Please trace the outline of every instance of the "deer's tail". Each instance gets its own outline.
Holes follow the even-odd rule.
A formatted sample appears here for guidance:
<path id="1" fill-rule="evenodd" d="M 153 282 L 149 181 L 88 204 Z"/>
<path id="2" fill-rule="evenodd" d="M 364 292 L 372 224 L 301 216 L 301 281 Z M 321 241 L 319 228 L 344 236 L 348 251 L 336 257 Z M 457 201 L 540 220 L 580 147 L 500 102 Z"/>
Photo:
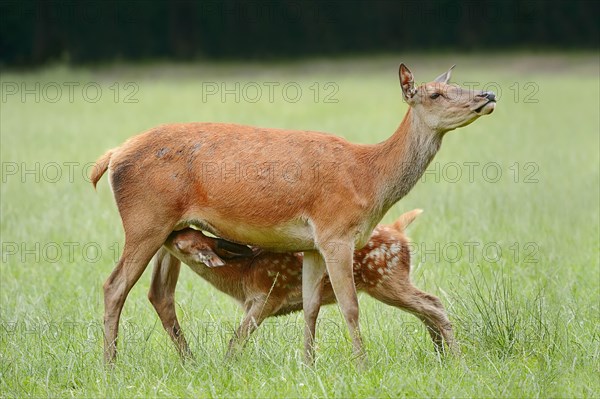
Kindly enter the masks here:
<path id="1" fill-rule="evenodd" d="M 90 180 L 95 189 L 97 184 L 97 183 L 107 170 L 110 163 L 110 160 L 114 150 L 109 150 L 97 160 L 94 166 L 91 171 L 90 176 Z"/>

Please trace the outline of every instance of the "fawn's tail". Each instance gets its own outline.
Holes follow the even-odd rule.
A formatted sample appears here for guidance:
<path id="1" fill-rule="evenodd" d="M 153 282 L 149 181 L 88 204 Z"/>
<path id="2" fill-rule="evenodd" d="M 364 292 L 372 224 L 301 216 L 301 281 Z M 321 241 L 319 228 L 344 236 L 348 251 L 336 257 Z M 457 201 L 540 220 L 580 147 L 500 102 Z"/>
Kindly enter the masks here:
<path id="1" fill-rule="evenodd" d="M 415 218 L 419 216 L 423 211 L 422 209 L 415 209 L 404 213 L 394 222 L 393 227 L 398 231 L 402 232 L 413 222 Z"/>

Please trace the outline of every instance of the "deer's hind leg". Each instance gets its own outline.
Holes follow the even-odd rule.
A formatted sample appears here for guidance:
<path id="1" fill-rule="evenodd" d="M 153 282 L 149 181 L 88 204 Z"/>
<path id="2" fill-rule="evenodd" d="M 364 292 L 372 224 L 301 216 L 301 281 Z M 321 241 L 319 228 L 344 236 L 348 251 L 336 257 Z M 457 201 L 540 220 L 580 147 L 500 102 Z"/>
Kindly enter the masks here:
<path id="1" fill-rule="evenodd" d="M 103 285 L 105 310 L 104 317 L 104 358 L 107 363 L 114 362 L 116 355 L 117 339 L 120 315 L 125 301 L 130 290 L 138 280 L 152 258 L 162 245 L 172 230 L 172 226 L 159 223 L 154 224 L 148 223 L 143 224 L 144 218 L 139 218 L 131 223 L 124 223 L 126 237 L 123 252 L 115 268 Z"/>

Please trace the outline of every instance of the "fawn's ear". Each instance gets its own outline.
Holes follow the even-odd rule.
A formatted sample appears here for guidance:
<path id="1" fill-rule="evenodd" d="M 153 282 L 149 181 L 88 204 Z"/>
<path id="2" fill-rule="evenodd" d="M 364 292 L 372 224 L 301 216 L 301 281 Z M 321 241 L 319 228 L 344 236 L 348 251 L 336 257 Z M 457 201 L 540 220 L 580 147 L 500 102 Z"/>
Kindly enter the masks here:
<path id="1" fill-rule="evenodd" d="M 451 73 L 454 68 L 456 65 L 451 66 L 448 71 L 442 74 L 435 79 L 434 82 L 443 83 L 448 83 L 451 77 Z"/>
<path id="2" fill-rule="evenodd" d="M 207 266 L 211 268 L 223 266 L 225 265 L 225 261 L 222 259 L 214 252 L 209 248 L 202 248 L 204 249 L 196 250 L 196 254 L 201 262 Z"/>
<path id="3" fill-rule="evenodd" d="M 414 85 L 414 78 L 412 72 L 402 63 L 399 68 L 399 77 L 403 95 L 406 101 L 412 98 L 416 92 Z"/>
<path id="4" fill-rule="evenodd" d="M 252 249 L 245 245 L 238 244 L 222 239 L 216 239 L 216 245 L 215 249 L 219 255 L 225 258 L 246 257 L 250 257 L 254 255 Z"/>
<path id="5" fill-rule="evenodd" d="M 404 230 L 424 211 L 421 209 L 414 209 L 414 210 L 407 212 L 403 214 L 394 222 L 393 227 L 400 232 L 404 232 Z"/>

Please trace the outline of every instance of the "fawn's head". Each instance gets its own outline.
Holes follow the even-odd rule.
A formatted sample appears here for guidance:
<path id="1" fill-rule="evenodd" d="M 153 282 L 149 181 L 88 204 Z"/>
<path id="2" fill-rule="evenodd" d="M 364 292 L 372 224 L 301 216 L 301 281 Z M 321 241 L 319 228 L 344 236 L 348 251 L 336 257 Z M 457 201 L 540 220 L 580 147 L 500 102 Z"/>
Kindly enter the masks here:
<path id="1" fill-rule="evenodd" d="M 468 125 L 481 116 L 489 114 L 495 110 L 496 98 L 493 92 L 466 89 L 456 85 L 448 84 L 454 66 L 431 82 L 415 87 L 413 73 L 402 63 L 399 69 L 399 75 L 403 96 L 419 120 L 432 130 L 440 133 L 444 133 L 454 129 Z"/>
<path id="2" fill-rule="evenodd" d="M 229 259 L 237 257 L 247 257 L 253 255 L 253 251 L 247 246 L 234 243 L 221 239 L 206 236 L 200 231 L 189 228 L 173 233 L 169 239 L 171 250 L 175 252 L 186 264 L 203 264 L 209 267 L 214 267 L 225 266 L 226 262 L 222 259 Z"/>

